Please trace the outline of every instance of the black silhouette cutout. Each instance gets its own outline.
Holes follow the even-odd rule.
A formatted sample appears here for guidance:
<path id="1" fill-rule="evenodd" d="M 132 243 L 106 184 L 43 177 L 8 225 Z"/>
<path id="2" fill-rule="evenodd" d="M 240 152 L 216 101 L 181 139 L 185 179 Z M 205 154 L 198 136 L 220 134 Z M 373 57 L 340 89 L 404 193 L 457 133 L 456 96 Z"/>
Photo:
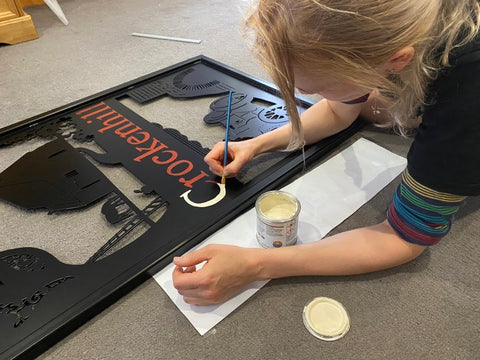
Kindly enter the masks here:
<path id="1" fill-rule="evenodd" d="M 261 192 L 276 188 L 303 169 L 304 159 L 301 152 L 293 152 L 245 184 L 234 179 L 228 180 L 225 194 L 218 185 L 219 179 L 210 172 L 203 159 L 208 150 L 195 141 L 187 138 L 174 129 L 165 129 L 159 124 L 151 123 L 120 103 L 120 98 L 129 97 L 142 104 L 166 96 L 182 99 L 212 96 L 211 112 L 204 117 L 207 124 L 225 124 L 225 96 L 231 89 L 234 93 L 231 139 L 252 137 L 286 123 L 288 119 L 278 90 L 267 83 L 243 74 L 203 55 L 66 106 L 0 130 L 0 147 L 39 137 L 52 140 L 23 157 L 0 174 L 0 198 L 26 209 L 46 208 L 49 212 L 79 210 L 103 199 L 102 216 L 121 229 L 98 249 L 92 249 L 92 257 L 83 265 L 66 265 L 45 251 L 34 248 L 18 248 L 0 252 L 0 358 L 33 358 L 170 262 L 174 256 L 182 254 L 251 207 Z M 111 183 L 96 166 L 95 162 L 124 167 L 143 184 L 134 196 L 150 196 L 153 200 L 143 209 L 138 209 L 129 197 L 133 194 L 124 194 Z M 361 123 L 357 122 L 348 129 L 305 149 L 306 166 L 319 160 L 359 129 Z M 148 229 L 122 248 L 118 246 L 141 223 Z M 89 150 L 85 147 L 75 148 L 70 145 L 70 139 L 82 142 L 94 142 L 104 153 Z M 299 99 L 299 110 L 306 110 L 312 103 Z M 152 216 L 164 210 L 160 218 Z"/>

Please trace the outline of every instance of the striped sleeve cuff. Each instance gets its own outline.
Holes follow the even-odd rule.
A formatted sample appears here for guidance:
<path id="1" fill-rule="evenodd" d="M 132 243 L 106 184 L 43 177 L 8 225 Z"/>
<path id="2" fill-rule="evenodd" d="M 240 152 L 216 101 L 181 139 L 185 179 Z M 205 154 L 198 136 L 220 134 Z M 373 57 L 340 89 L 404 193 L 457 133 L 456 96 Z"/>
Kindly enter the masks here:
<path id="1" fill-rule="evenodd" d="M 455 214 L 463 203 L 466 197 L 437 191 L 429 188 L 423 185 L 412 178 L 406 169 L 402 176 L 402 180 L 393 196 L 393 200 L 387 211 L 387 219 L 391 225 L 403 239 L 409 242 L 425 246 L 437 244 L 449 231 Z"/>

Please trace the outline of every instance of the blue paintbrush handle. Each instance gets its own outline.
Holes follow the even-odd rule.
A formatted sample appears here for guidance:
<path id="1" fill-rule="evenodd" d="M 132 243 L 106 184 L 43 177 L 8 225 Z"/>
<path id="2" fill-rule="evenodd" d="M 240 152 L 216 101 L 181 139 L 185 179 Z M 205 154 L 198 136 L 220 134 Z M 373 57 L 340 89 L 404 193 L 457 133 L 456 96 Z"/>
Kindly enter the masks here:
<path id="1" fill-rule="evenodd" d="M 223 166 L 225 167 L 227 163 L 228 147 L 229 132 L 230 126 L 230 115 L 231 109 L 232 95 L 232 91 L 230 91 L 229 94 L 228 101 L 227 116 L 226 125 L 225 140 L 224 153 Z"/>

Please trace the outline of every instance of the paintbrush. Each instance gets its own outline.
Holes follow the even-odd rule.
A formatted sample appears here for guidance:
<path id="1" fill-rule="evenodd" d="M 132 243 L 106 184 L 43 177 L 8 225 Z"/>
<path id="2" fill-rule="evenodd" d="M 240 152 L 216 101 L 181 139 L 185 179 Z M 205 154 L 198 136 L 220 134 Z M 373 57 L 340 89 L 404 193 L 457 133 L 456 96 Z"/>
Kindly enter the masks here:
<path id="1" fill-rule="evenodd" d="M 224 169 L 226 165 L 227 164 L 228 150 L 229 131 L 230 127 L 230 117 L 231 107 L 232 95 L 232 91 L 229 91 L 228 103 L 227 112 L 226 126 L 225 137 L 224 153 L 223 164 Z M 221 184 L 225 184 L 225 175 L 222 175 L 221 182 Z"/>

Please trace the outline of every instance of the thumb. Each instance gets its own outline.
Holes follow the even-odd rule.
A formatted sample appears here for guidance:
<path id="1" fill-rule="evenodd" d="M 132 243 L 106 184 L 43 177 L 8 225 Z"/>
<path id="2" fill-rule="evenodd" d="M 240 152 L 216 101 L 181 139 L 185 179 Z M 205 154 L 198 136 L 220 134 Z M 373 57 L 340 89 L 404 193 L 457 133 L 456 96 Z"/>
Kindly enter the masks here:
<path id="1" fill-rule="evenodd" d="M 230 177 L 236 176 L 241 172 L 243 164 L 241 162 L 237 161 L 232 161 L 223 168 L 223 173 L 222 171 L 223 176 Z"/>
<path id="2" fill-rule="evenodd" d="M 207 249 L 206 251 L 204 247 L 200 249 L 184 255 L 180 257 L 174 257 L 173 261 L 175 265 L 182 267 L 189 267 L 197 265 L 205 261 L 209 260 L 210 257 Z"/>

